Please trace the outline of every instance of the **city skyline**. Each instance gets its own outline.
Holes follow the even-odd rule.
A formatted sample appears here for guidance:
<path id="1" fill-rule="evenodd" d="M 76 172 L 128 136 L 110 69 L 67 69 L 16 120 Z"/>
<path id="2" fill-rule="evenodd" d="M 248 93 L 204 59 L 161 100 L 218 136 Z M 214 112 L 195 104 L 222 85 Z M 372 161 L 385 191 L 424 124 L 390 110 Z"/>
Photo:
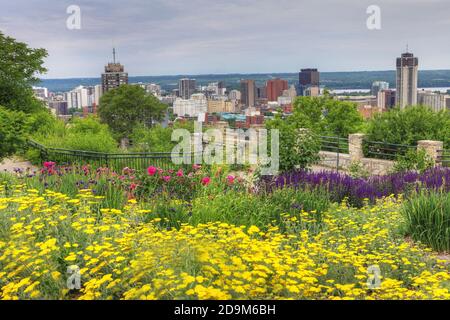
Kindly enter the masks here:
<path id="1" fill-rule="evenodd" d="M 115 46 L 118 51 L 118 61 L 127 66 L 128 74 L 137 76 L 268 73 L 296 72 L 302 68 L 316 67 L 323 72 L 393 70 L 393 58 L 405 49 L 408 42 L 411 51 L 421 58 L 421 70 L 450 70 L 450 61 L 445 55 L 450 49 L 450 43 L 442 39 L 450 23 L 446 13 L 450 7 L 450 2 L 441 0 L 397 0 L 393 1 L 381 0 L 376 3 L 381 9 L 381 30 L 369 30 L 366 25 L 368 7 L 374 3 L 364 0 L 343 0 L 338 4 L 331 1 L 324 1 L 319 4 L 312 1 L 258 1 L 250 0 L 216 1 L 205 6 L 205 0 L 194 0 L 187 7 L 180 1 L 129 1 L 125 7 L 116 1 L 91 1 L 81 0 L 76 3 L 81 9 L 81 30 L 66 29 L 67 9 L 73 2 L 45 0 L 35 4 L 20 0 L 2 4 L 1 31 L 33 46 L 46 48 L 50 52 L 45 64 L 49 70 L 44 79 L 85 78 L 96 77 L 101 71 L 101 67 L 110 57 L 111 48 Z M 408 12 L 403 10 L 404 4 L 408 4 Z M 439 44 L 439 50 L 431 49 Z"/>

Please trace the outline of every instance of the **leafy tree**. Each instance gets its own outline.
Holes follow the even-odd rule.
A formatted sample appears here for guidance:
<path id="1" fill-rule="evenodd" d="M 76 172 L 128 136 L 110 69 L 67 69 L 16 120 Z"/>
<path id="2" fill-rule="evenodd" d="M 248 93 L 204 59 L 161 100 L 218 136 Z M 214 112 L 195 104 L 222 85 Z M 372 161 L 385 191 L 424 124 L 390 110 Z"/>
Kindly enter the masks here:
<path id="1" fill-rule="evenodd" d="M 398 109 L 393 109 L 388 112 L 376 115 L 369 123 L 367 131 L 368 138 L 373 141 L 384 141 L 390 143 L 396 144 L 415 145 L 420 140 L 433 140 L 444 141 L 446 148 L 450 148 L 450 111 L 435 112 L 429 108 L 424 106 L 416 106 L 412 107 L 408 107 L 403 110 Z"/>
<path id="2" fill-rule="evenodd" d="M 347 137 L 349 134 L 357 132 L 361 127 L 363 122 L 363 118 L 359 113 L 354 103 L 329 99 L 325 105 L 326 114 L 325 115 L 325 124 L 326 132 L 339 137 Z"/>
<path id="3" fill-rule="evenodd" d="M 294 108 L 293 115 L 288 118 L 289 123 L 295 123 L 296 128 L 307 128 L 312 130 L 318 134 L 325 135 L 330 135 L 344 137 L 359 130 L 364 122 L 354 103 L 336 100 L 327 95 L 322 97 L 298 97 L 294 103 Z"/>
<path id="4" fill-rule="evenodd" d="M 267 129 L 278 129 L 280 133 L 279 153 L 280 167 L 280 171 L 288 171 L 300 168 L 302 169 L 306 169 L 319 160 L 320 141 L 311 129 L 302 129 L 297 127 L 295 123 L 286 121 L 277 115 L 274 120 L 268 121 L 266 125 Z"/>
<path id="5" fill-rule="evenodd" d="M 146 94 L 145 90 L 139 86 L 129 85 L 123 85 L 116 89 L 107 92 L 101 99 L 98 111 L 99 116 L 102 122 L 108 124 L 112 131 L 120 138 L 128 138 L 132 133 L 134 127 L 140 124 L 147 126 L 151 126 L 153 122 L 162 120 L 167 106 L 159 101 L 155 96 Z"/>
<path id="6" fill-rule="evenodd" d="M 18 149 L 22 148 L 25 143 L 25 139 L 27 128 L 27 120 L 26 115 L 22 112 L 10 111 L 5 108 L 0 106 L 0 160 L 6 157 L 14 154 Z"/>
<path id="7" fill-rule="evenodd" d="M 43 66 L 44 60 L 47 56 L 47 51 L 44 49 L 35 49 L 29 48 L 27 44 L 19 42 L 12 38 L 7 36 L 0 32 L 0 104 L 9 109 L 27 112 L 31 112 L 43 106 L 34 96 L 31 87 L 35 83 L 39 81 L 37 75 L 45 73 L 47 71 Z"/>

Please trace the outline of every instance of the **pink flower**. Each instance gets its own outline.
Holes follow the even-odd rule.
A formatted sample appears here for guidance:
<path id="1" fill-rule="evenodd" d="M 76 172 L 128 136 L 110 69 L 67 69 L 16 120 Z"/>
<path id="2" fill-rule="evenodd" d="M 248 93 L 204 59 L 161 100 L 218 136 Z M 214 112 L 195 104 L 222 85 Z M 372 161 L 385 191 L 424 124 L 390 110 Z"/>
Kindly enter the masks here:
<path id="1" fill-rule="evenodd" d="M 185 174 L 183 174 L 183 170 L 181 169 L 179 169 L 176 175 L 179 177 L 181 177 Z"/>
<path id="2" fill-rule="evenodd" d="M 235 180 L 235 177 L 230 175 L 227 177 L 227 180 L 229 184 L 233 184 Z"/>
<path id="3" fill-rule="evenodd" d="M 209 185 L 211 181 L 212 180 L 208 177 L 204 177 L 201 181 L 201 183 L 205 186 Z"/>
<path id="4" fill-rule="evenodd" d="M 44 164 L 43 164 L 45 168 L 49 169 L 54 167 L 56 163 L 54 162 L 44 162 Z"/>
<path id="5" fill-rule="evenodd" d="M 163 179 L 165 182 L 169 182 L 171 179 L 171 177 L 169 176 L 164 176 Z"/>
<path id="6" fill-rule="evenodd" d="M 136 189 L 137 188 L 137 184 L 133 183 L 130 185 L 130 190 L 132 191 Z"/>
<path id="7" fill-rule="evenodd" d="M 194 164 L 193 167 L 194 170 L 198 170 L 201 169 L 201 166 L 196 164 Z"/>
<path id="8" fill-rule="evenodd" d="M 157 168 L 153 166 L 150 166 L 147 170 L 147 171 L 150 176 L 154 176 L 156 174 L 157 170 Z"/>

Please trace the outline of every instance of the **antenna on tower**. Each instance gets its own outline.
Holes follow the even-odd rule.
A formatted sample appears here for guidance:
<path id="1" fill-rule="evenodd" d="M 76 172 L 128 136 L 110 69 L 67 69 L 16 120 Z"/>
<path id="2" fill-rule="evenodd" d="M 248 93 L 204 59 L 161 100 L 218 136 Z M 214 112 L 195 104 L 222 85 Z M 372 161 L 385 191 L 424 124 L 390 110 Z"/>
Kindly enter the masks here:
<path id="1" fill-rule="evenodd" d="M 409 53 L 409 43 L 407 43 L 406 46 L 406 53 Z"/>
<path id="2" fill-rule="evenodd" d="M 116 62 L 116 51 L 114 47 L 113 49 L 113 59 L 114 65 Z"/>

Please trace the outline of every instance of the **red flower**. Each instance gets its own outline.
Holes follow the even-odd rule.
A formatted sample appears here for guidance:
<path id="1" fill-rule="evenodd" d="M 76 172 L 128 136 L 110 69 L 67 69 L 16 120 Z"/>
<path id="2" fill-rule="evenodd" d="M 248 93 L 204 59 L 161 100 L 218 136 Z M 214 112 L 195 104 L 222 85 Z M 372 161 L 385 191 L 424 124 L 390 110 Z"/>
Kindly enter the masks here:
<path id="1" fill-rule="evenodd" d="M 157 170 L 157 168 L 153 166 L 150 166 L 147 170 L 147 171 L 150 176 L 154 176 L 156 174 Z"/>
<path id="2" fill-rule="evenodd" d="M 211 181 L 212 180 L 208 177 L 204 177 L 201 181 L 201 183 L 205 186 L 209 185 Z"/>
<path id="3" fill-rule="evenodd" d="M 44 164 L 43 164 L 45 168 L 49 169 L 54 167 L 56 164 L 55 162 L 44 162 Z"/>

